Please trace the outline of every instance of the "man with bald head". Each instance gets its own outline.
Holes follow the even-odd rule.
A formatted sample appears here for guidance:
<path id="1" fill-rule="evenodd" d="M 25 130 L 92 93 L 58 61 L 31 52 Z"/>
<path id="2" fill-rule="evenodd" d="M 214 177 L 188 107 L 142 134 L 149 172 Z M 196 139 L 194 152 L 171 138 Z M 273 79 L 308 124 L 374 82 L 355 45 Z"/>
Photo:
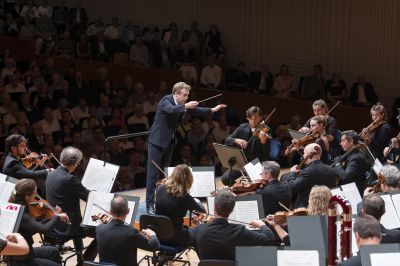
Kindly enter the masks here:
<path id="1" fill-rule="evenodd" d="M 313 143 L 305 146 L 303 157 L 305 161 L 305 169 L 298 169 L 297 164 L 290 169 L 290 173 L 280 178 L 287 181 L 292 190 L 293 195 L 297 194 L 297 196 L 294 200 L 293 208 L 306 207 L 308 206 L 309 195 L 311 190 L 314 185 L 323 185 L 332 188 L 336 185 L 336 180 L 335 182 L 336 175 L 335 171 L 329 166 L 321 162 L 321 148 L 317 143 Z"/>

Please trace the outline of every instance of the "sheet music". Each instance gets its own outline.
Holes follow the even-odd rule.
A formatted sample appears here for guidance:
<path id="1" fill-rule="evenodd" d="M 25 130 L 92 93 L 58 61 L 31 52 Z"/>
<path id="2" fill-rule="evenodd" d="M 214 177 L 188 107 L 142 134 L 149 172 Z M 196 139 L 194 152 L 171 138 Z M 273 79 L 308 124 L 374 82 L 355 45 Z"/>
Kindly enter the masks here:
<path id="1" fill-rule="evenodd" d="M 193 183 L 190 191 L 190 195 L 193 197 L 207 197 L 209 196 L 211 192 L 215 191 L 215 175 L 214 171 L 194 171 L 192 172 L 193 176 Z"/>
<path id="2" fill-rule="evenodd" d="M 0 174 L 0 181 L 6 181 L 7 175 L 5 175 L 1 173 Z"/>
<path id="3" fill-rule="evenodd" d="M 383 265 L 388 266 L 395 266 L 399 265 L 400 257 L 400 252 L 393 252 L 389 253 L 371 253 L 370 256 L 371 262 L 371 266 L 379 266 Z"/>
<path id="4" fill-rule="evenodd" d="M 277 253 L 277 266 L 319 266 L 319 254 L 317 250 L 278 250 Z"/>
<path id="5" fill-rule="evenodd" d="M 381 223 L 385 228 L 390 229 L 400 228 L 400 220 L 397 213 L 391 198 L 391 194 L 387 194 L 385 195 L 381 195 L 381 198 L 384 200 L 385 204 L 385 212 L 381 219 Z"/>
<path id="6" fill-rule="evenodd" d="M 0 202 L 8 202 L 11 195 L 14 189 L 15 185 L 16 184 L 6 181 L 0 181 Z"/>
<path id="7" fill-rule="evenodd" d="M 400 194 L 391 194 L 391 199 L 393 203 L 395 209 L 400 219 Z"/>
<path id="8" fill-rule="evenodd" d="M 105 212 L 99 208 L 93 205 L 95 203 L 104 209 L 108 211 L 110 210 L 110 202 L 113 198 L 115 194 L 100 192 L 95 192 L 91 191 L 89 195 L 84 215 L 82 224 L 89 226 L 96 226 L 100 223 L 96 221 L 92 221 L 92 215 L 105 214 Z"/>
<path id="9" fill-rule="evenodd" d="M 252 181 L 255 181 L 261 179 L 261 175 L 260 174 L 262 171 L 262 167 L 260 162 L 257 157 L 256 159 L 251 162 L 250 162 L 244 166 L 245 169 L 248 175 Z"/>
<path id="10" fill-rule="evenodd" d="M 88 164 L 87 168 L 85 172 L 82 180 L 82 184 L 89 190 L 105 192 L 110 192 L 112 188 L 114 181 L 119 169 L 118 165 L 107 163 L 104 166 L 104 161 L 99 160 L 97 159 L 91 158 Z"/>
<path id="11" fill-rule="evenodd" d="M 352 210 L 352 214 L 357 215 L 357 207 L 358 203 L 362 201 L 362 199 L 357 187 L 355 183 L 353 182 L 345 185 L 342 185 L 342 190 L 346 199 L 350 202 Z"/>
<path id="12" fill-rule="evenodd" d="M 374 171 L 377 175 L 379 174 L 383 166 L 381 162 L 380 162 L 378 158 L 376 158 L 372 167 Z"/>
<path id="13" fill-rule="evenodd" d="M 12 233 L 15 227 L 16 221 L 17 221 L 21 205 L 5 202 L 1 202 L 0 205 L 1 212 L 0 213 L 0 233 L 6 236 L 11 233 Z"/>
<path id="14" fill-rule="evenodd" d="M 246 201 L 236 201 L 235 206 L 232 212 L 228 218 L 231 219 L 230 223 L 239 223 L 240 222 L 249 223 L 250 221 L 260 219 L 259 214 L 258 208 L 258 204 L 257 200 L 250 200 Z M 207 199 L 208 211 L 209 214 L 214 215 L 214 197 L 208 197 Z M 235 222 L 235 221 L 239 221 L 239 222 Z M 248 229 L 250 229 L 247 225 Z"/>

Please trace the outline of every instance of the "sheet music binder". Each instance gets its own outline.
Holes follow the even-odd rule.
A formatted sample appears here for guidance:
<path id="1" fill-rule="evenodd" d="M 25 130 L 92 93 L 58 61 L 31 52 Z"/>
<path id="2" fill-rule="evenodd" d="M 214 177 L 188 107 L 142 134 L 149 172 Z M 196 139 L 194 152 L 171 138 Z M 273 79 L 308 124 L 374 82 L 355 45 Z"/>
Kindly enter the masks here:
<path id="1" fill-rule="evenodd" d="M 121 195 L 127 198 L 128 202 L 134 202 L 134 207 L 132 211 L 132 217 L 130 222 L 128 223 L 131 225 L 135 223 L 135 219 L 138 211 L 140 199 L 140 197 L 135 196 L 131 196 L 120 193 L 107 193 L 105 194 L 110 194 L 114 197 L 118 195 Z M 95 226 L 89 224 L 85 224 L 84 221 L 86 219 L 82 219 L 81 227 L 96 227 L 98 224 Z M 89 212 L 88 204 L 86 204 L 83 217 L 84 218 L 88 215 L 91 213 L 87 214 L 88 210 Z M 105 210 L 109 211 L 110 207 Z"/>
<path id="2" fill-rule="evenodd" d="M 0 181 L 0 182 L 4 182 L 4 186 L 2 190 L 0 192 L 0 200 L 3 201 L 8 202 L 9 199 L 14 189 L 15 185 L 18 180 L 12 177 L 8 176 L 7 175 L 5 179 Z"/>
<path id="3" fill-rule="evenodd" d="M 385 253 L 400 252 L 400 244 L 381 244 L 377 245 L 366 245 L 360 246 L 360 251 L 361 261 L 363 266 L 372 266 L 371 264 L 371 260 L 370 255 L 373 253 Z"/>
<path id="4" fill-rule="evenodd" d="M 320 257 L 325 259 L 327 256 L 327 244 L 328 240 L 327 233 L 328 229 L 326 216 L 288 216 L 288 227 L 290 238 L 291 248 L 296 249 L 318 250 Z"/>
<path id="5" fill-rule="evenodd" d="M 215 177 L 215 167 L 213 166 L 198 166 L 194 167 L 190 167 L 190 168 L 192 172 L 194 181 L 192 187 L 190 194 L 192 197 L 203 198 L 209 197 L 211 192 L 215 191 L 216 190 Z M 198 172 L 213 172 L 213 177 L 212 181 L 210 180 L 212 183 L 206 184 L 210 187 L 209 188 L 208 190 L 203 192 L 204 193 L 197 194 L 193 193 L 193 186 L 195 186 L 197 177 L 196 173 L 200 173 Z M 165 166 L 164 171 L 168 177 L 172 174 L 174 167 L 166 167 Z"/>
<path id="6" fill-rule="evenodd" d="M 13 233 L 18 232 L 18 231 L 23 214 L 24 214 L 25 206 L 20 205 L 18 204 L 5 202 L 1 202 L 3 203 L 0 203 L 0 207 L 1 209 L 6 208 L 12 208 L 17 207 L 19 208 L 17 218 L 13 227 L 13 228 L 12 232 L 0 232 L 4 235 L 8 235 L 6 234 Z"/>

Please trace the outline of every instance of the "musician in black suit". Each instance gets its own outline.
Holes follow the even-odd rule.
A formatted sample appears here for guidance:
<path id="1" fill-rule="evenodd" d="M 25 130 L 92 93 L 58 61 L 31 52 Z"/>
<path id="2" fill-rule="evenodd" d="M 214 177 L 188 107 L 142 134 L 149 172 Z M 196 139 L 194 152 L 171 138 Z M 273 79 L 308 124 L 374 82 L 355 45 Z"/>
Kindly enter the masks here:
<path id="1" fill-rule="evenodd" d="M 285 175 L 281 177 L 281 181 L 287 181 L 291 189 L 293 194 L 297 193 L 297 195 L 294 204 L 294 208 L 304 207 L 308 207 L 309 195 L 311 190 L 314 185 L 324 185 L 332 189 L 336 184 L 336 174 L 334 170 L 330 167 L 321 162 L 320 158 L 321 156 L 321 148 L 317 143 L 313 143 L 305 146 L 303 157 L 306 159 L 305 163 L 307 167 L 301 170 L 297 169 L 297 164 L 290 169 L 290 173 Z"/>
<path id="2" fill-rule="evenodd" d="M 190 111 L 196 115 L 205 115 L 212 112 L 216 112 L 226 107 L 226 105 L 221 104 L 216 106 L 213 108 L 206 108 L 198 107 L 198 101 L 191 101 L 186 104 L 191 87 L 187 84 L 183 82 L 177 82 L 172 89 L 172 94 L 163 97 L 159 102 L 153 123 L 149 133 L 148 142 L 147 178 L 146 187 L 146 206 L 148 214 L 154 214 L 154 194 L 156 181 L 159 179 L 160 172 L 153 163 L 153 160 L 162 169 L 170 165 L 173 149 L 175 130 L 186 111 Z"/>
<path id="3" fill-rule="evenodd" d="M 27 141 L 25 137 L 17 134 L 13 134 L 8 137 L 5 141 L 5 148 L 8 153 L 3 167 L 3 173 L 7 175 L 19 179 L 26 178 L 35 179 L 33 180 L 45 179 L 50 171 L 53 170 L 52 168 L 41 170 L 30 169 L 26 168 L 23 164 L 21 160 L 23 158 L 27 155 Z"/>
<path id="4" fill-rule="evenodd" d="M 96 229 L 96 236 L 98 247 L 100 262 L 113 263 L 120 266 L 137 266 L 137 249 L 154 250 L 158 249 L 160 244 L 155 234 L 156 233 L 149 229 L 144 229 L 140 232 L 131 226 L 124 223 L 125 219 L 129 212 L 128 203 L 127 199 L 123 195 L 119 195 L 112 199 L 110 212 L 113 216 L 111 222 L 104 224 L 100 224 Z"/>
<path id="5" fill-rule="evenodd" d="M 362 204 L 362 208 L 361 215 L 371 215 L 380 222 L 382 217 L 385 212 L 385 203 L 383 199 L 377 194 L 370 194 L 363 197 Z M 400 243 L 400 229 L 386 229 L 381 223 L 380 225 L 382 233 L 382 238 L 381 243 Z"/>
<path id="6" fill-rule="evenodd" d="M 194 239 L 198 248 L 198 253 L 200 260 L 210 259 L 229 260 L 235 260 L 235 246 L 260 246 L 271 245 L 275 243 L 276 239 L 272 231 L 267 227 L 263 221 L 259 220 L 255 220 L 250 223 L 253 227 L 258 228 L 259 232 L 246 229 L 244 225 L 236 224 L 232 224 L 228 222 L 228 217 L 233 210 L 235 205 L 235 197 L 229 190 L 221 190 L 216 194 L 214 202 L 214 219 L 210 222 L 200 225 L 196 227 L 190 228 L 190 232 Z"/>
<path id="7" fill-rule="evenodd" d="M 51 236 L 55 238 L 64 240 L 69 239 L 73 239 L 75 248 L 79 251 L 83 251 L 83 246 L 82 237 L 89 233 L 84 231 L 80 225 L 82 221 L 82 218 L 80 208 L 80 200 L 87 201 L 88 195 L 90 191 L 83 186 L 79 178 L 73 175 L 73 173 L 82 160 L 82 152 L 78 149 L 70 146 L 63 149 L 60 155 L 60 159 L 61 165 L 56 169 L 50 173 L 46 181 L 46 197 L 50 204 L 59 206 L 67 213 L 70 218 L 70 224 L 65 224 L 56 227 Z M 92 260 L 96 257 L 97 253 L 95 240 L 94 239 L 86 250 L 84 256 L 85 259 Z M 80 255 L 77 259 L 81 259 Z"/>
<path id="8" fill-rule="evenodd" d="M 267 139 L 267 134 L 261 130 L 259 137 L 253 137 L 253 133 L 262 120 L 263 120 L 261 107 L 253 106 L 246 111 L 246 116 L 249 123 L 244 123 L 239 126 L 234 132 L 225 139 L 225 145 L 232 146 L 237 146 L 243 149 L 244 153 L 246 157 L 249 162 L 257 158 L 258 158 L 260 162 L 265 161 L 269 159 L 270 143 Z M 234 181 L 236 179 L 241 176 L 241 172 L 234 170 L 227 170 L 223 175 L 221 179 L 224 185 L 231 185 Z"/>
<path id="9" fill-rule="evenodd" d="M 379 103 L 373 106 L 372 105 L 370 112 L 372 121 L 378 121 L 377 124 L 379 126 L 370 132 L 369 132 L 364 129 L 362 133 L 363 133 L 363 137 L 365 141 L 372 153 L 374 157 L 379 159 L 382 163 L 384 159 L 383 151 L 389 144 L 392 131 L 391 127 L 389 123 L 387 123 L 387 113 L 385 107 Z"/>
<path id="10" fill-rule="evenodd" d="M 364 245 L 379 245 L 382 238 L 382 234 L 380 226 L 378 221 L 373 217 L 369 215 L 364 215 L 366 216 L 361 216 L 356 219 L 353 230 L 355 235 L 355 239 L 358 247 L 359 248 Z M 359 252 L 357 255 L 352 257 L 345 261 L 340 264 L 342 266 L 361 266 L 361 257 Z"/>
<path id="11" fill-rule="evenodd" d="M 261 175 L 264 180 L 267 181 L 268 185 L 260 189 L 256 190 L 256 194 L 261 194 L 262 196 L 264 208 L 264 215 L 274 214 L 278 211 L 286 211 L 279 203 L 283 204 L 285 206 L 290 207 L 292 196 L 291 188 L 289 186 L 285 181 L 279 181 L 280 168 L 279 164 L 274 161 L 267 161 L 262 163 L 262 170 Z"/>
<path id="12" fill-rule="evenodd" d="M 366 183 L 366 174 L 369 170 L 371 166 L 369 162 L 365 152 L 360 151 L 357 145 L 359 145 L 358 142 L 359 138 L 357 133 L 353 130 L 350 130 L 342 132 L 340 145 L 345 152 L 349 152 L 345 159 L 343 157 L 343 161 L 339 161 L 341 158 L 335 159 L 334 169 L 340 178 L 340 184 L 346 184 L 355 182 L 360 193 L 362 196 Z"/>
<path id="13" fill-rule="evenodd" d="M 186 164 L 176 165 L 173 172 L 163 185 L 161 185 L 157 188 L 156 197 L 156 214 L 166 216 L 170 218 L 173 224 L 174 230 L 174 234 L 172 238 L 164 241 L 163 242 L 174 245 L 186 246 L 193 242 L 191 241 L 187 227 L 183 226 L 183 219 L 186 215 L 188 211 L 196 211 L 201 213 L 205 213 L 204 207 L 196 202 L 194 198 L 189 194 L 193 181 L 193 176 L 191 171 Z"/>

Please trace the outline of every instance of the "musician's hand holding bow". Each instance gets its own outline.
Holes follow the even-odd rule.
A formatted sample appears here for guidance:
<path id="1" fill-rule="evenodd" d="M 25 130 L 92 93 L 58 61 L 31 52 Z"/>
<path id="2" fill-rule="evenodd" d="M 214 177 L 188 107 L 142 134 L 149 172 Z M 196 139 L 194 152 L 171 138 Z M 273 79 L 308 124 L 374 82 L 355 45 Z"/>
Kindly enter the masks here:
<path id="1" fill-rule="evenodd" d="M 69 218 L 67 214 L 65 213 L 61 213 L 56 215 L 59 216 L 61 221 L 61 222 L 65 223 L 69 223 Z"/>
<path id="2" fill-rule="evenodd" d="M 141 232 L 146 238 L 147 239 L 149 240 L 151 237 L 156 235 L 156 233 L 150 229 L 142 229 Z"/>
<path id="3" fill-rule="evenodd" d="M 238 139 L 237 137 L 234 142 L 239 145 L 241 145 L 239 146 L 243 149 L 246 149 L 248 145 L 248 142 L 242 139 Z"/>
<path id="4" fill-rule="evenodd" d="M 227 107 L 228 106 L 224 104 L 220 104 L 216 106 L 211 109 L 213 113 L 215 112 L 219 112 L 218 111 Z"/>
<path id="5" fill-rule="evenodd" d="M 290 172 L 293 172 L 297 174 L 301 171 L 298 169 L 298 165 L 295 165 L 290 168 Z"/>
<path id="6" fill-rule="evenodd" d="M 258 137 L 259 135 L 260 142 L 263 144 L 265 144 L 267 140 L 268 136 L 267 133 L 263 132 L 265 131 L 260 131 Z"/>
<path id="7" fill-rule="evenodd" d="M 261 220 L 253 220 L 250 222 L 250 226 L 254 228 L 261 228 L 264 224 L 265 226 L 265 222 Z"/>
<path id="8" fill-rule="evenodd" d="M 56 207 L 53 209 L 55 209 L 57 213 L 62 213 L 62 209 L 58 206 L 54 206 Z"/>
<path id="9" fill-rule="evenodd" d="M 363 195 L 363 196 L 367 196 L 368 195 L 374 193 L 374 187 L 368 187 L 364 190 Z"/>

